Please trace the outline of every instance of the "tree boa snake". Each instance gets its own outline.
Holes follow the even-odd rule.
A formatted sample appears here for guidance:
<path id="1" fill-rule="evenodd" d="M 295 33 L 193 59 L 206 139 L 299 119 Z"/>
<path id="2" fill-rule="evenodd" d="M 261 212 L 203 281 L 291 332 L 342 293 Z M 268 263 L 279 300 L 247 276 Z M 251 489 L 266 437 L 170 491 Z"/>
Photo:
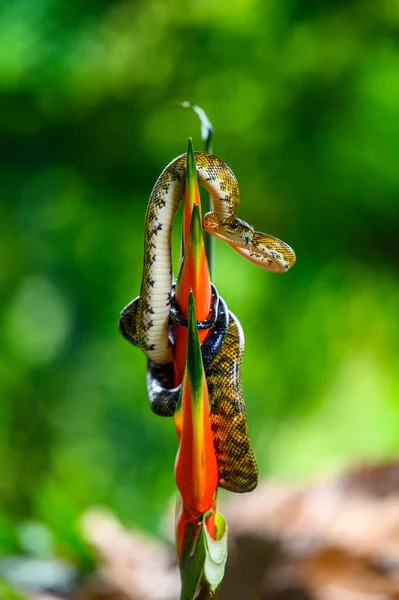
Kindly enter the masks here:
<path id="1" fill-rule="evenodd" d="M 152 190 L 146 213 L 143 272 L 140 295 L 122 310 L 119 322 L 120 331 L 129 342 L 140 347 L 148 358 L 147 387 L 152 410 L 160 416 L 173 416 L 180 392 L 180 386 L 174 387 L 173 358 L 173 320 L 186 325 L 173 300 L 171 249 L 171 231 L 174 218 L 185 189 L 186 153 L 172 161 L 163 171 Z M 212 311 L 206 321 L 197 323 L 197 327 L 209 330 L 201 349 L 211 405 L 210 418 L 219 473 L 219 486 L 231 491 L 246 492 L 256 487 L 258 479 L 257 465 L 249 439 L 245 405 L 242 392 L 241 367 L 244 350 L 244 335 L 238 319 L 229 311 L 225 302 L 212 285 Z M 295 253 L 287 244 L 272 236 L 257 231 L 236 216 L 239 203 L 238 183 L 231 169 L 217 157 L 203 152 L 194 152 L 199 183 L 210 193 L 214 206 L 214 212 L 205 215 L 203 225 L 209 233 L 225 241 L 243 257 L 270 271 L 285 272 L 295 263 Z"/>

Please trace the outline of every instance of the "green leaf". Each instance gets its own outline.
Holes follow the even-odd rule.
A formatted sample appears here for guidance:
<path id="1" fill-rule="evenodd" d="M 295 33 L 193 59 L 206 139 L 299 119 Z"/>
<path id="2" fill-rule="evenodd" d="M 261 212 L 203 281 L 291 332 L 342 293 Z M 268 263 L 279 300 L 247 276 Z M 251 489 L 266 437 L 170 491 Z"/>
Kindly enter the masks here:
<path id="1" fill-rule="evenodd" d="M 225 566 L 227 559 L 227 524 L 222 514 L 217 512 L 215 516 L 215 521 L 217 536 L 216 540 L 212 539 L 208 532 L 206 527 L 203 528 L 206 540 L 206 558 L 204 568 L 204 576 L 205 580 L 209 585 L 210 589 L 214 594 L 222 581 L 224 574 Z"/>
<path id="2" fill-rule="evenodd" d="M 204 374 L 203 369 L 201 350 L 196 322 L 195 302 L 193 293 L 190 290 L 188 305 L 188 331 L 187 354 L 187 360 L 186 364 L 187 368 L 187 374 L 191 389 L 193 390 L 193 400 L 201 400 Z"/>
<path id="3" fill-rule="evenodd" d="M 186 172 L 186 176 L 189 186 L 191 189 L 195 186 L 196 178 L 196 168 L 192 138 L 188 139 L 187 161 Z"/>
<path id="4" fill-rule="evenodd" d="M 201 135 L 202 139 L 205 143 L 205 151 L 211 154 L 211 143 L 213 132 L 213 126 L 204 110 L 198 105 L 194 105 L 187 101 L 184 101 L 180 104 L 185 108 L 190 108 L 196 113 L 199 118 L 201 125 Z"/>

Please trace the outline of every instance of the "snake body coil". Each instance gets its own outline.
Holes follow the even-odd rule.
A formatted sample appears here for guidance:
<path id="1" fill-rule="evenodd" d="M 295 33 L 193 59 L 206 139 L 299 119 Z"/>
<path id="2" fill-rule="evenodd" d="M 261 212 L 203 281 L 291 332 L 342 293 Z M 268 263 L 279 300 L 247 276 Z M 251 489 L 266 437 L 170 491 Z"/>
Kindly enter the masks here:
<path id="1" fill-rule="evenodd" d="M 160 365 L 173 361 L 173 350 L 168 339 L 169 305 L 172 282 L 171 253 L 171 231 L 174 217 L 184 192 L 186 167 L 186 154 L 178 157 L 168 165 L 158 179 L 152 191 L 147 208 L 145 230 L 143 275 L 137 311 L 136 335 L 138 344 L 149 358 Z M 204 227 L 212 234 L 226 241 L 239 253 L 270 270 L 281 271 L 287 270 L 295 261 L 295 254 L 288 245 L 274 237 L 256 232 L 246 223 L 236 217 L 239 201 L 239 193 L 238 184 L 234 174 L 226 164 L 215 156 L 201 152 L 195 152 L 195 159 L 199 183 L 211 194 L 215 212 L 205 216 Z"/>
<path id="2" fill-rule="evenodd" d="M 215 324 L 209 331 L 201 347 L 202 359 L 206 377 L 211 406 L 210 419 L 219 474 L 219 486 L 229 491 L 238 492 L 249 492 L 257 486 L 258 474 L 256 460 L 249 440 L 246 410 L 242 392 L 241 367 L 244 350 L 244 334 L 238 319 L 229 311 L 223 298 L 219 297 L 214 287 L 213 297 L 217 316 Z M 147 389 L 152 411 L 159 416 L 173 416 L 180 396 L 181 386 L 173 386 L 174 374 L 173 363 L 160 365 L 149 359 L 147 371 Z M 120 319 L 120 329 L 125 338 L 130 342 L 137 345 L 135 335 L 136 314 L 138 303 L 138 297 L 122 311 Z"/>
<path id="3" fill-rule="evenodd" d="M 172 161 L 159 177 L 150 196 L 146 216 L 143 271 L 140 295 L 122 310 L 119 323 L 121 332 L 128 341 L 140 347 L 148 357 L 147 385 L 152 411 L 162 416 L 173 416 L 182 386 L 173 387 L 173 334 L 170 318 L 180 318 L 175 308 L 171 311 L 172 274 L 171 259 L 171 231 L 174 217 L 184 192 L 186 168 L 186 154 Z M 211 406 L 210 418 L 219 473 L 219 485 L 228 490 L 238 492 L 250 491 L 257 485 L 258 475 L 256 462 L 249 440 L 245 406 L 241 384 L 241 367 L 244 349 L 244 335 L 239 322 L 213 288 L 213 307 L 214 321 L 196 324 L 205 328 L 212 327 L 201 347 Z M 195 152 L 195 160 L 199 182 L 211 195 L 215 211 L 204 216 L 204 227 L 209 233 L 227 242 L 235 250 L 249 260 L 271 271 L 283 272 L 295 263 L 295 254 L 288 245 L 272 236 L 256 231 L 244 221 L 236 217 L 239 201 L 238 184 L 232 171 L 223 161 L 207 153 Z"/>

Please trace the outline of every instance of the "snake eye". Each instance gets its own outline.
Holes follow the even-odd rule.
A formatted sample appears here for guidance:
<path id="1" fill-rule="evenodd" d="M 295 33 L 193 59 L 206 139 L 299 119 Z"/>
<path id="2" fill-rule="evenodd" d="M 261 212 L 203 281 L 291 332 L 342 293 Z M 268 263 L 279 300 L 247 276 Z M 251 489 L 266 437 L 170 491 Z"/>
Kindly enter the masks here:
<path id="1" fill-rule="evenodd" d="M 233 220 L 230 224 L 230 229 L 234 230 L 238 228 L 239 223 L 237 219 Z"/>

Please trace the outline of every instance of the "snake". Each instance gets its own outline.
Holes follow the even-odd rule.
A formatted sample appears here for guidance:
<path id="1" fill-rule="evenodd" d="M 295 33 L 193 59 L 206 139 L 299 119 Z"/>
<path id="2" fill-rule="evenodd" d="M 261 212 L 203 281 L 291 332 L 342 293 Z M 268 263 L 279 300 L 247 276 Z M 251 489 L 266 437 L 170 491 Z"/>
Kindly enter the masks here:
<path id="1" fill-rule="evenodd" d="M 174 218 L 184 193 L 187 155 L 183 154 L 173 160 L 160 175 L 151 193 L 146 211 L 143 268 L 140 295 L 129 303 L 120 313 L 119 328 L 123 336 L 131 343 L 141 348 L 147 358 L 147 387 L 151 409 L 160 416 L 173 416 L 179 398 L 181 386 L 174 386 L 173 358 L 174 339 L 172 321 L 187 326 L 186 319 L 180 314 L 174 301 L 174 287 L 172 279 L 171 232 Z M 245 344 L 243 331 L 238 319 L 228 308 L 223 299 L 212 285 L 212 307 L 207 321 L 197 321 L 197 328 L 209 330 L 201 348 L 211 407 L 210 418 L 219 474 L 219 486 L 230 491 L 241 492 L 251 491 L 258 483 L 258 469 L 249 438 L 246 412 L 242 389 L 241 370 Z M 215 210 L 206 214 L 203 220 L 204 229 L 212 235 L 228 243 L 232 249 L 248 260 L 267 270 L 281 273 L 287 271 L 296 261 L 295 253 L 289 245 L 273 236 L 257 231 L 245 221 L 237 217 L 240 198 L 237 179 L 229 166 L 216 156 L 203 152 L 194 152 L 198 183 L 208 190 Z"/>

